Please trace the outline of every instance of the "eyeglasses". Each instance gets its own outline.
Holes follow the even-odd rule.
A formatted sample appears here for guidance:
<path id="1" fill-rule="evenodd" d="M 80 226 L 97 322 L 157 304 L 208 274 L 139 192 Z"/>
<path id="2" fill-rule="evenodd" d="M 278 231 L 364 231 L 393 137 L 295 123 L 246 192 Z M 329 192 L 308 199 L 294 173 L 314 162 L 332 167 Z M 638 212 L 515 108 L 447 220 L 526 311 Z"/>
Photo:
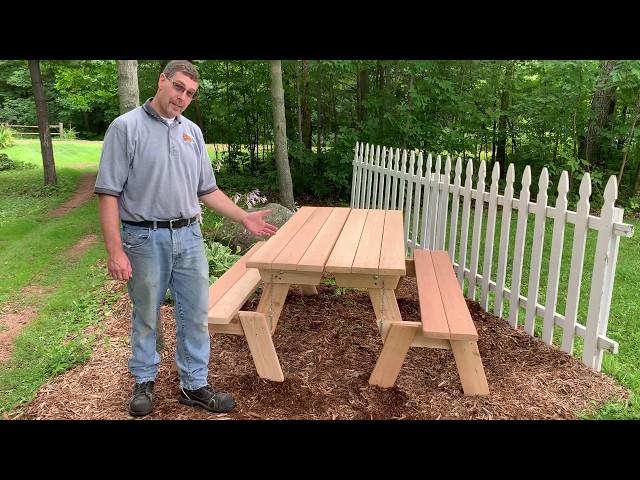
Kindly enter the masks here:
<path id="1" fill-rule="evenodd" d="M 194 99 L 197 95 L 197 91 L 193 90 L 187 90 L 185 86 L 182 84 L 168 78 L 168 80 L 170 80 L 172 84 L 174 89 L 180 94 L 186 92 L 187 97 L 190 99 Z"/>

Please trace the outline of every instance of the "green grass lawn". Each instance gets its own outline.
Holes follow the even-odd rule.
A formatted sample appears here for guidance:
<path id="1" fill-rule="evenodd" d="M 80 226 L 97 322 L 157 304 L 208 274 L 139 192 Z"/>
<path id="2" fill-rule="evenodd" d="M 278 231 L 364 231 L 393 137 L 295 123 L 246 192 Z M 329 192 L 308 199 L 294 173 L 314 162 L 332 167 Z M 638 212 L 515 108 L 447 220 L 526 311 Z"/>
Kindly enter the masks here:
<path id="1" fill-rule="evenodd" d="M 104 267 L 95 267 L 104 256 L 95 199 L 64 217 L 48 220 L 46 212 L 62 203 L 71 196 L 83 170 L 97 170 L 102 142 L 72 141 L 53 141 L 60 185 L 53 189 L 43 187 L 42 169 L 0 172 L 0 295 L 0 306 L 13 299 L 16 292 L 33 283 L 46 287 L 49 294 L 46 298 L 23 298 L 25 302 L 33 301 L 38 308 L 38 316 L 23 332 L 17 341 L 13 359 L 0 367 L 0 412 L 13 409 L 20 403 L 31 399 L 46 380 L 85 360 L 90 353 L 91 339 L 81 333 L 86 326 L 99 320 L 98 310 L 111 300 L 99 291 L 106 278 Z M 621 238 L 607 335 L 619 343 L 619 354 L 605 353 L 602 370 L 633 391 L 634 395 L 629 405 L 608 404 L 597 413 L 596 418 L 640 418 L 640 302 L 637 297 L 640 287 L 640 232 L 629 238 Z M 587 243 L 578 319 L 586 319 L 593 254 L 595 249 L 595 232 L 591 231 Z M 14 159 L 40 165 L 40 149 L 38 140 L 25 140 L 10 148 L 0 151 Z M 98 233 L 98 244 L 88 250 L 83 258 L 70 265 L 63 253 L 83 236 L 90 233 Z M 544 304 L 552 229 L 550 220 L 545 231 L 545 244 L 538 303 Z M 562 263 L 560 292 L 566 292 L 573 226 L 569 225 L 566 230 Z M 528 267 L 534 223 L 532 215 L 529 219 L 521 293 L 527 295 Z M 564 312 L 565 293 L 560 293 L 557 311 Z M 498 247 L 493 250 L 493 272 L 498 266 Z M 499 214 L 496 223 L 495 245 L 499 243 L 500 219 Z M 625 218 L 625 222 L 640 228 L 640 220 Z M 516 211 L 512 220 L 511 239 L 515 237 Z M 576 356 L 580 359 L 581 342 L 577 340 Z M 480 273 L 485 245 L 481 245 Z M 507 265 L 513 263 L 512 245 Z M 490 306 L 492 312 L 494 294 L 490 293 Z M 502 316 L 508 317 L 508 304 Z M 505 285 L 510 286 L 510 272 Z M 483 224 L 483 234 L 486 227 L 486 215 Z M 536 332 L 541 330 L 539 318 Z M 524 314 L 521 308 L 521 323 Z"/>
<path id="2" fill-rule="evenodd" d="M 105 267 L 96 265 L 105 255 L 101 239 L 95 198 L 64 216 L 56 218 L 47 218 L 47 212 L 69 199 L 75 189 L 83 171 L 98 169 L 101 142 L 53 141 L 59 184 L 53 188 L 44 186 L 42 169 L 7 171 L 0 172 L 0 307 L 8 303 L 35 307 L 38 313 L 16 340 L 14 352 L 8 362 L 0 364 L 0 412 L 9 411 L 21 403 L 30 401 L 44 382 L 87 359 L 91 352 L 93 337 L 84 334 L 85 327 L 100 320 L 100 311 L 114 300 L 101 289 L 106 279 Z M 2 151 L 15 160 L 41 165 L 39 141 L 28 139 Z M 72 260 L 64 253 L 82 237 L 92 233 L 98 235 L 98 241 L 80 259 Z M 37 285 L 46 294 L 42 295 L 23 290 L 28 285 Z"/>

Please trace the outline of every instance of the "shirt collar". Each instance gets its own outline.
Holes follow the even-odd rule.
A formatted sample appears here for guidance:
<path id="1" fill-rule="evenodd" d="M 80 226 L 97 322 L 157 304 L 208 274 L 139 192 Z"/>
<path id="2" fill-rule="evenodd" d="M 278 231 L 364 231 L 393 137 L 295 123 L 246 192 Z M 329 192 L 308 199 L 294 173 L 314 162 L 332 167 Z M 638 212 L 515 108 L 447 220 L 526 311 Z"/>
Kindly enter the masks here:
<path id="1" fill-rule="evenodd" d="M 164 120 L 162 118 L 155 110 L 151 105 L 151 101 L 153 100 L 153 97 L 148 98 L 142 107 L 145 111 L 147 113 L 151 116 L 163 122 L 164 124 Z M 182 117 L 179 113 L 175 118 L 178 124 L 180 124 L 182 119 Z"/>

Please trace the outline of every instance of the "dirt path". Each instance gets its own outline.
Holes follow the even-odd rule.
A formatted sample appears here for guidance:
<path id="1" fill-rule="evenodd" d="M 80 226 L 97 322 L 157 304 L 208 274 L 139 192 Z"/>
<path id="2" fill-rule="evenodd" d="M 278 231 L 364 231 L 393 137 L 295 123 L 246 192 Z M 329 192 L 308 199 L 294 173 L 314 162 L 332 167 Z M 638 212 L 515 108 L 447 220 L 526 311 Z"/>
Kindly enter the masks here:
<path id="1" fill-rule="evenodd" d="M 53 210 L 48 213 L 48 218 L 53 218 L 62 216 L 77 208 L 87 202 L 94 195 L 94 189 L 97 173 L 92 172 L 82 174 L 79 184 L 72 198 L 59 207 Z"/>

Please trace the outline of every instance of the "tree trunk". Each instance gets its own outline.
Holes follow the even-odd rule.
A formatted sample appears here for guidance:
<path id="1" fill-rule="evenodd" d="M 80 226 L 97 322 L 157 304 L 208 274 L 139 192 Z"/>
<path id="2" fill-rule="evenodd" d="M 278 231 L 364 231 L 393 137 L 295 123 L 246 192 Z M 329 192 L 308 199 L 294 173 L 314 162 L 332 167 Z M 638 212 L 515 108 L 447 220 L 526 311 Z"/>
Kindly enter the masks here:
<path id="1" fill-rule="evenodd" d="M 367 98 L 369 89 L 369 76 L 368 69 L 359 65 L 358 67 L 357 80 L 357 121 L 359 125 L 365 121 L 366 117 L 366 110 L 364 104 Z"/>
<path id="2" fill-rule="evenodd" d="M 137 70 L 138 64 L 137 60 L 117 60 L 118 82 L 118 93 L 120 110 L 120 114 L 123 114 L 139 106 L 139 92 Z"/>
<path id="3" fill-rule="evenodd" d="M 48 115 L 48 110 L 40 68 L 40 60 L 29 60 L 29 67 L 33 91 L 35 100 L 38 123 L 44 174 L 44 184 L 55 186 L 57 183 L 57 179 L 51 137 L 49 130 Z"/>
<path id="4" fill-rule="evenodd" d="M 510 97 L 510 92 L 512 88 L 513 70 L 513 62 L 508 62 L 505 68 L 505 74 L 503 86 L 500 103 L 500 114 L 498 122 L 498 134 L 496 156 L 496 160 L 499 164 L 501 173 L 506 171 L 506 147 L 507 131 L 508 113 Z"/>
<path id="5" fill-rule="evenodd" d="M 309 105 L 309 78 L 308 61 L 303 59 L 302 64 L 302 96 L 301 100 L 302 122 L 301 129 L 302 127 L 302 140 L 307 149 L 311 150 L 312 142 L 312 134 L 311 117 Z"/>
<path id="6" fill-rule="evenodd" d="M 638 161 L 638 166 L 636 171 L 634 184 L 633 193 L 634 195 L 640 192 L 640 161 Z"/>
<path id="7" fill-rule="evenodd" d="M 301 79 L 300 69 L 296 63 L 296 78 L 297 100 L 297 104 L 298 130 L 299 142 L 303 143 L 302 121 L 301 100 L 301 91 L 300 87 Z M 301 68 L 302 66 L 302 60 L 301 62 Z"/>
<path id="8" fill-rule="evenodd" d="M 621 186 L 622 184 L 622 178 L 627 160 L 629 151 L 633 142 L 634 135 L 637 122 L 640 115 L 640 96 L 637 103 L 634 116 L 626 142 L 626 149 L 624 152 L 623 157 L 618 175 L 618 185 Z"/>
<path id="9" fill-rule="evenodd" d="M 270 65 L 273 123 L 276 151 L 276 166 L 278 174 L 278 179 L 280 195 L 280 200 L 283 205 L 291 210 L 295 210 L 295 206 L 293 194 L 292 182 L 288 159 L 284 97 L 282 79 L 281 60 L 270 60 Z"/>
<path id="10" fill-rule="evenodd" d="M 587 161 L 591 168 L 597 167 L 603 165 L 602 150 L 602 133 L 609 123 L 612 115 L 615 109 L 616 97 L 616 87 L 610 83 L 611 73 L 617 62 L 613 60 L 606 60 L 601 62 L 599 79 L 592 99 L 591 110 L 586 136 L 581 146 L 581 157 Z"/>
<path id="11" fill-rule="evenodd" d="M 317 117 L 318 121 L 317 128 L 317 139 L 316 143 L 317 147 L 317 152 L 319 155 L 322 151 L 322 138 L 324 125 L 323 124 L 323 120 L 322 93 L 322 85 L 321 78 L 322 80 L 321 72 L 318 72 L 317 87 L 317 96 L 316 100 L 317 110 Z"/>

